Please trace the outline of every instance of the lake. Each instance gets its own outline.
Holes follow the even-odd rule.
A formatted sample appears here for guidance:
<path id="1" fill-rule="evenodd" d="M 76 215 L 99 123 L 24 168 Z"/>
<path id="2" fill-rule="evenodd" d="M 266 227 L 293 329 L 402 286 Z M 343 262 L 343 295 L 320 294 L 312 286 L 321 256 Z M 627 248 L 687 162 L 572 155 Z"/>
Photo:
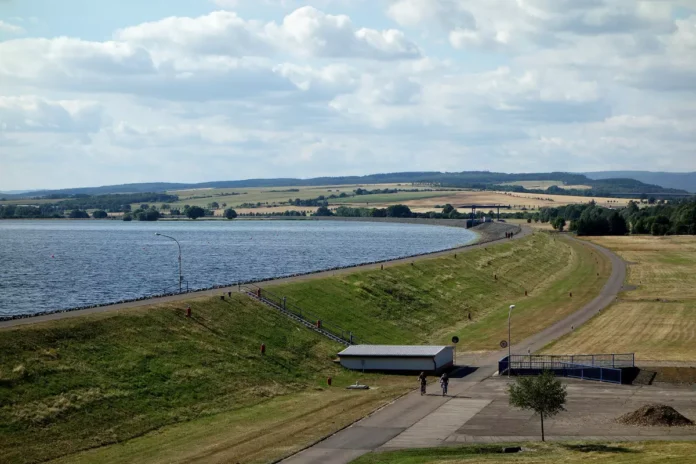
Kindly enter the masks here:
<path id="1" fill-rule="evenodd" d="M 178 290 L 178 249 L 176 243 L 155 233 L 170 235 L 181 243 L 184 279 L 190 290 L 247 281 L 273 278 L 391 259 L 444 250 L 471 243 L 477 238 L 473 232 L 460 228 L 410 224 L 338 221 L 181 221 L 137 222 L 78 220 L 22 221 L 0 220 L 0 316 L 37 313 L 119 301 Z"/>

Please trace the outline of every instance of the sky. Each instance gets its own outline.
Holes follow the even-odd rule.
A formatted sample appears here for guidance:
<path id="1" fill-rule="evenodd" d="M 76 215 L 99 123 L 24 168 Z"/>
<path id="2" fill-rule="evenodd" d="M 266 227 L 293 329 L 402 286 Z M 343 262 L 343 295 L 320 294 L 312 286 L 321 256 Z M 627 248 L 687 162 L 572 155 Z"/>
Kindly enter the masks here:
<path id="1" fill-rule="evenodd" d="M 526 172 L 619 170 L 696 171 L 696 0 L 319 0 L 302 2 L 293 0 L 0 0 L 0 191 L 89 186 L 155 181 L 192 182 L 254 178 L 335 176 L 404 171 L 466 171 Z"/>

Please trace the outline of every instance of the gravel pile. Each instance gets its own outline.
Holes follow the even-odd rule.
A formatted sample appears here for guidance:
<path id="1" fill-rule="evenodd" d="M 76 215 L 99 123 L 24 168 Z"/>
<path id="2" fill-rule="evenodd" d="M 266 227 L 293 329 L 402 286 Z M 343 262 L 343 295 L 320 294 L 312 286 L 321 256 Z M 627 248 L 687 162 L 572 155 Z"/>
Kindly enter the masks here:
<path id="1" fill-rule="evenodd" d="M 683 416 L 672 407 L 660 404 L 648 404 L 633 412 L 624 415 L 618 418 L 617 422 L 627 425 L 650 426 L 689 426 L 694 424 L 691 420 Z"/>

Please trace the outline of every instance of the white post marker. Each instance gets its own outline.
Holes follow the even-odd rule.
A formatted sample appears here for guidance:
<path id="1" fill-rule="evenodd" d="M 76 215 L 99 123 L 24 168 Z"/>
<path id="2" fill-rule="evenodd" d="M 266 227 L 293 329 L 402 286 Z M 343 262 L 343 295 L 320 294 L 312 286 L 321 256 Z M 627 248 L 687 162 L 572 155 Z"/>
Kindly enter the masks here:
<path id="1" fill-rule="evenodd" d="M 514 304 L 509 306 L 508 327 L 508 378 L 510 377 L 511 363 L 511 323 L 510 325 L 511 319 L 511 315 L 512 311 L 515 307 L 515 305 Z"/>

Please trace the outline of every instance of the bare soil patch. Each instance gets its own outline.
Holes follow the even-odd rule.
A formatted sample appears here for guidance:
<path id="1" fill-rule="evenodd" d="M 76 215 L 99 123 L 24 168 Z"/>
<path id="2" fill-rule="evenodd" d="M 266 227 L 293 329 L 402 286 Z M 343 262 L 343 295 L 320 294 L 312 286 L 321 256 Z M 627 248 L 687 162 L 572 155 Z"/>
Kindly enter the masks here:
<path id="1" fill-rule="evenodd" d="M 666 426 L 670 427 L 677 426 L 687 426 L 694 425 L 693 421 L 683 416 L 672 407 L 658 403 L 646 405 L 633 412 L 624 415 L 618 418 L 617 422 L 626 425 L 649 426 Z"/>

